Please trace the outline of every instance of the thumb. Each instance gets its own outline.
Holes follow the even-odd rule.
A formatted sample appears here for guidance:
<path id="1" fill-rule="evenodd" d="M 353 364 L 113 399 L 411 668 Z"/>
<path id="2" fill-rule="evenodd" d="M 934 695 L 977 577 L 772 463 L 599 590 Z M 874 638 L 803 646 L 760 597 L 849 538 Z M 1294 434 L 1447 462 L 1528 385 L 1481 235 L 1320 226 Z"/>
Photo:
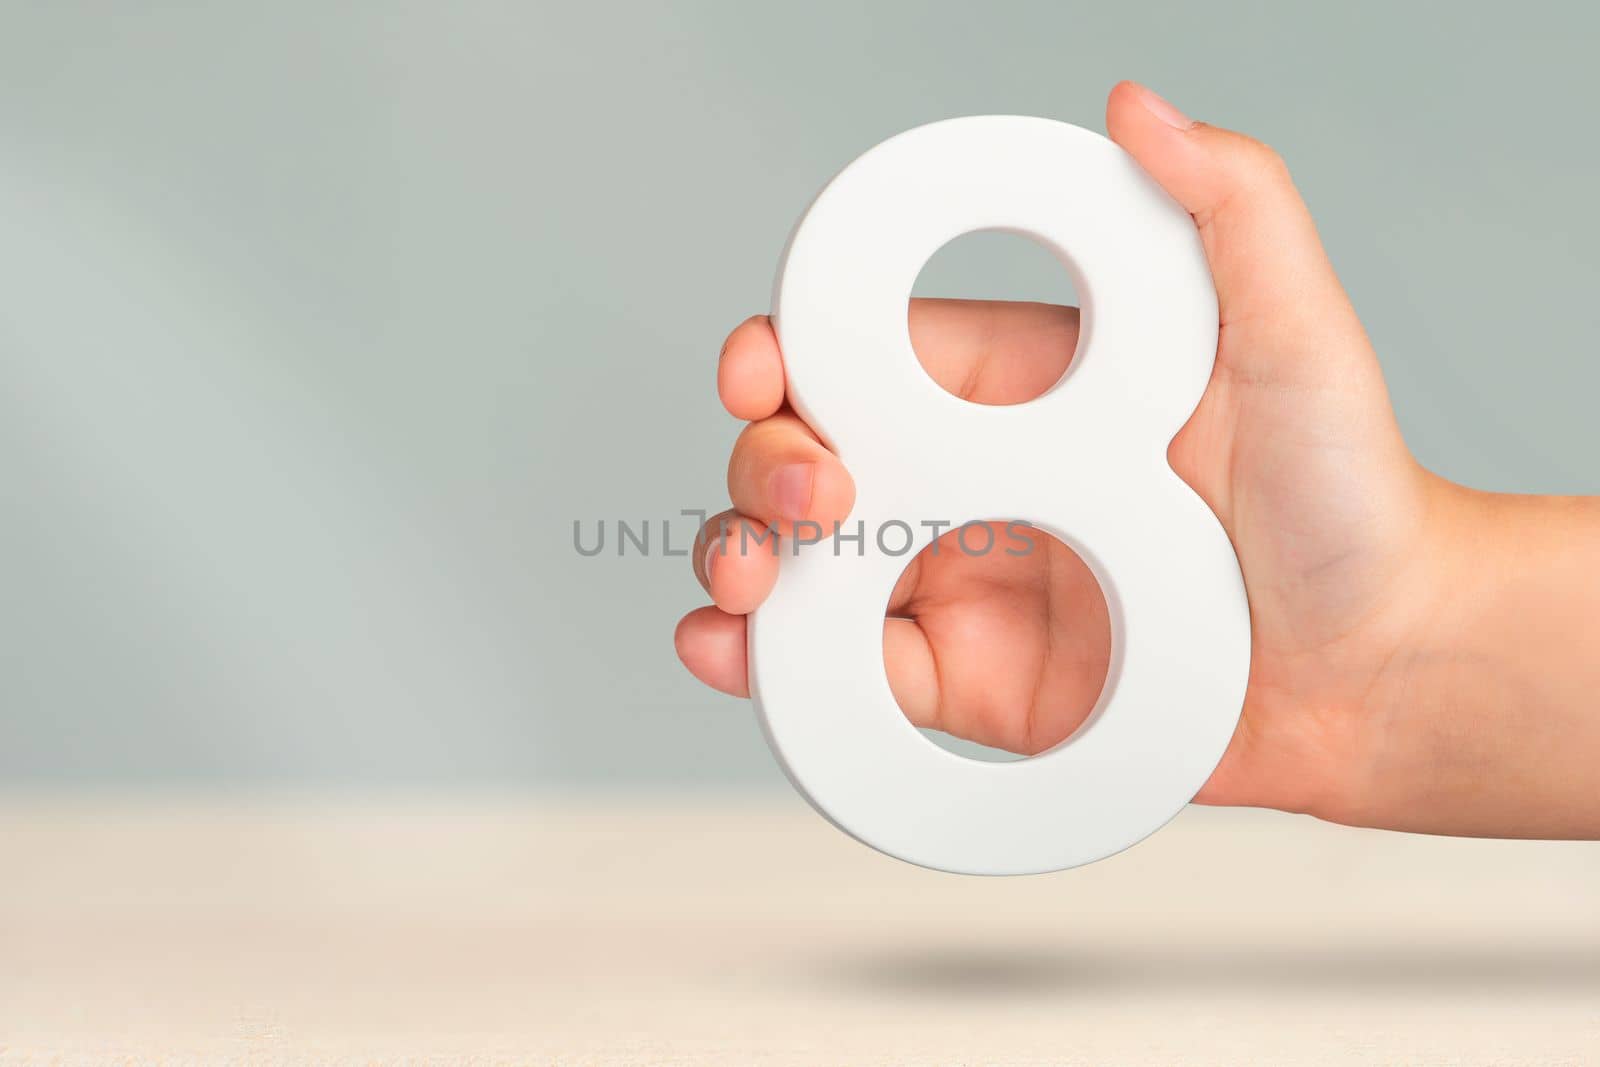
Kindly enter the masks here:
<path id="1" fill-rule="evenodd" d="M 1322 247 L 1313 222 L 1281 159 L 1268 147 L 1244 135 L 1193 121 L 1150 89 L 1125 81 L 1112 90 L 1107 105 L 1107 132 L 1196 220 L 1217 288 L 1222 324 L 1248 328 L 1258 339 L 1277 342 L 1254 349 L 1264 354 L 1293 349 L 1325 349 L 1330 332 L 1353 331 L 1352 339 L 1365 337 Z"/>

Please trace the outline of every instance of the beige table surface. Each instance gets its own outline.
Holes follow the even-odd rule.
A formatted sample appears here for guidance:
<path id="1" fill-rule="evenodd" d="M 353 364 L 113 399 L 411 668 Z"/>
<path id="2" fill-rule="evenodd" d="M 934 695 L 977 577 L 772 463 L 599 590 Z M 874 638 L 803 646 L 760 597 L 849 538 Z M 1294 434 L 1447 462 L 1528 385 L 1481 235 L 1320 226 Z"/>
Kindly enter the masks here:
<path id="1" fill-rule="evenodd" d="M 800 1064 L 863 1063 L 1600 1063 L 1600 845 L 1464 841 L 1362 832 L 1269 813 L 1193 809 L 1142 846 L 1085 870 L 1025 879 L 972 879 L 928 873 L 878 856 L 836 833 L 791 797 L 295 800 L 15 798 L 0 801 L 0 1062 L 334 1062 Z"/>

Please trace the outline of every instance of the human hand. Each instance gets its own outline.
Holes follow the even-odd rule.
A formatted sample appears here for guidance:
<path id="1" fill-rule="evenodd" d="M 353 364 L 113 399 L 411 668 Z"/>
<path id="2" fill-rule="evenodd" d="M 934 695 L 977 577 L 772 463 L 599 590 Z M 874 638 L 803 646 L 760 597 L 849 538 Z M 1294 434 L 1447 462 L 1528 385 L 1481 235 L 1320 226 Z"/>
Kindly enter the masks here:
<path id="1" fill-rule="evenodd" d="M 1197 801 L 1277 807 L 1341 821 L 1446 832 L 1527 833 L 1539 823 L 1490 798 L 1464 805 L 1457 794 L 1472 782 L 1427 778 L 1453 725 L 1439 700 L 1431 718 L 1410 706 L 1469 566 L 1461 546 L 1485 506 L 1469 493 L 1423 470 L 1407 450 L 1394 418 L 1377 360 L 1284 165 L 1270 149 L 1242 135 L 1192 122 L 1147 89 L 1123 82 L 1109 96 L 1107 130 L 1195 219 L 1218 290 L 1221 323 L 1214 373 L 1196 410 L 1168 448 L 1169 463 L 1219 517 L 1238 555 L 1252 609 L 1252 664 L 1241 721 L 1225 755 Z M 1067 738 L 1095 702 L 1109 659 L 1110 635 L 1103 596 L 1084 563 L 1052 538 L 1039 536 L 1030 555 L 975 558 L 953 551 L 918 556 L 894 590 L 885 627 L 885 666 L 894 695 L 913 723 L 1029 755 Z M 685 616 L 675 637 L 679 654 L 695 677 L 725 692 L 746 696 L 745 615 L 761 603 L 776 581 L 778 563 L 767 545 L 741 553 L 738 522 L 788 533 L 801 518 L 828 528 L 848 514 L 855 494 L 848 472 L 785 403 L 782 357 L 769 321 L 757 316 L 732 332 L 719 359 L 719 394 L 730 414 L 751 421 L 734 447 L 728 477 L 734 510 L 712 519 L 694 551 L 695 572 L 715 603 Z M 941 386 L 974 401 L 1012 404 L 1040 393 L 1063 374 L 1076 342 L 1076 309 L 995 302 L 913 301 L 909 323 L 917 354 Z M 733 533 L 708 552 L 708 541 L 726 527 Z"/>

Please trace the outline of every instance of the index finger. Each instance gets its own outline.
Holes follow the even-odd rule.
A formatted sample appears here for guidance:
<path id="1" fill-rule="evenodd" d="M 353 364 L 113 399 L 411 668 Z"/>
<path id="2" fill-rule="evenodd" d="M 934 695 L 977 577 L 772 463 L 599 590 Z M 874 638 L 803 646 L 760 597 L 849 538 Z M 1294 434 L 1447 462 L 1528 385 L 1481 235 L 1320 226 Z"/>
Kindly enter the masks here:
<path id="1" fill-rule="evenodd" d="M 986 404 L 1013 404 L 1040 395 L 1065 373 L 1078 341 L 1079 311 L 1072 307 L 1023 302 L 915 298 L 911 301 L 908 326 L 915 352 L 926 370 L 944 389 L 960 397 Z M 785 397 L 785 373 L 779 342 L 769 316 L 754 316 L 730 333 L 719 358 L 718 391 L 725 408 L 736 417 L 750 422 L 768 418 L 782 408 Z"/>
<path id="2" fill-rule="evenodd" d="M 776 335 L 769 316 L 759 315 L 745 320 L 727 338 L 720 353 L 718 369 L 718 393 L 724 406 L 733 417 L 748 421 L 759 421 L 776 413 L 783 403 L 785 388 L 783 364 Z"/>

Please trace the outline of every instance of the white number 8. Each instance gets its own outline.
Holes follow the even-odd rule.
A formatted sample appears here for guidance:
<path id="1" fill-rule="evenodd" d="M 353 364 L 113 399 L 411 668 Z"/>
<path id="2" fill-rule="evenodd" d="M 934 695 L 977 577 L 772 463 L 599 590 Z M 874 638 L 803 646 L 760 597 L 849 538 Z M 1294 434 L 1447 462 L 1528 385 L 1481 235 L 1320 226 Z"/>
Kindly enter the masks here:
<path id="1" fill-rule="evenodd" d="M 1119 148 L 1098 134 L 1058 122 L 1025 117 L 975 117 L 934 123 L 891 138 L 852 163 L 821 192 L 794 231 L 779 270 L 773 309 L 794 407 L 843 460 L 855 479 L 864 540 L 835 553 L 827 542 L 783 557 L 777 587 L 749 625 L 750 685 L 770 744 L 794 785 L 834 824 L 875 849 L 923 866 L 964 873 L 1021 874 L 1073 867 L 1114 854 L 1155 831 L 1189 802 L 1221 758 L 1238 720 L 1250 665 L 1249 609 L 1233 548 L 1209 508 L 1166 464 L 1166 447 L 1201 398 L 1213 365 L 1218 327 L 1216 295 L 1191 218 Z M 921 520 L 1015 519 L 1032 523 L 1070 545 L 1091 567 L 1105 592 L 1112 625 L 1112 656 L 1105 685 L 1092 715 L 1072 737 L 1046 753 L 1010 764 L 968 760 L 932 745 L 898 711 L 881 659 L 887 599 L 907 560 L 896 531 L 886 553 L 873 534 L 886 523 L 910 523 L 920 549 L 931 536 Z M 1034 401 L 1011 407 L 978 406 L 945 393 L 921 368 L 911 347 L 905 312 L 922 265 L 948 240 L 979 229 L 1028 235 L 1055 251 L 1071 274 L 1085 305 L 1077 354 L 1065 379 Z"/>

